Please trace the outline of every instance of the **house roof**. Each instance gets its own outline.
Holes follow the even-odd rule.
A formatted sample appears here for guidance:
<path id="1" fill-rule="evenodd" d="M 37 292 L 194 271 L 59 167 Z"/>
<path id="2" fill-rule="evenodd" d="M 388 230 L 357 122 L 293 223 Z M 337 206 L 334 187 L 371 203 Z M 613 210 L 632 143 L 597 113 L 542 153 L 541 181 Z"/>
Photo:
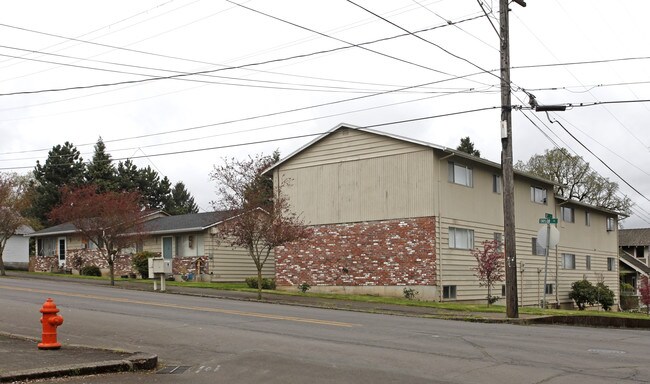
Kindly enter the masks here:
<path id="1" fill-rule="evenodd" d="M 650 246 L 650 228 L 640 228 L 638 229 L 620 229 L 618 233 L 619 242 L 619 246 Z"/>
<path id="2" fill-rule="evenodd" d="M 15 235 L 25 235 L 30 234 L 34 232 L 34 230 L 31 226 L 27 225 L 22 225 L 15 231 Z"/>
<path id="3" fill-rule="evenodd" d="M 210 212 L 160 217 L 148 220 L 143 223 L 143 233 L 148 234 L 161 234 L 187 232 L 201 231 L 220 223 L 232 216 L 232 213 L 227 211 L 219 211 L 215 212 Z M 76 227 L 71 223 L 65 223 L 34 232 L 27 235 L 31 237 L 38 237 L 60 235 L 71 234 L 77 232 Z"/>
<path id="4" fill-rule="evenodd" d="M 608 209 L 601 207 L 596 206 L 575 200 L 569 200 L 564 197 L 559 195 L 555 195 L 555 199 L 564 202 L 559 205 L 568 204 L 575 205 L 606 213 L 612 215 L 627 217 L 628 215 Z"/>
<path id="5" fill-rule="evenodd" d="M 145 222 L 143 226 L 143 233 L 154 234 L 176 233 L 185 232 L 202 231 L 224 221 L 232 216 L 231 211 L 217 211 L 215 212 L 210 212 L 171 216 L 158 218 Z"/>
<path id="6" fill-rule="evenodd" d="M 307 148 L 311 146 L 337 131 L 341 129 L 352 129 L 370 133 L 423 146 L 438 150 L 460 157 L 497 169 L 501 169 L 501 164 L 469 154 L 465 152 L 431 143 L 385 132 L 375 130 L 370 128 L 360 127 L 345 123 L 341 123 L 320 136 L 301 147 L 277 163 L 267 169 L 262 173 L 266 174 L 295 156 Z M 553 181 L 528 173 L 514 170 L 515 174 L 521 176 L 551 185 L 561 185 Z"/>

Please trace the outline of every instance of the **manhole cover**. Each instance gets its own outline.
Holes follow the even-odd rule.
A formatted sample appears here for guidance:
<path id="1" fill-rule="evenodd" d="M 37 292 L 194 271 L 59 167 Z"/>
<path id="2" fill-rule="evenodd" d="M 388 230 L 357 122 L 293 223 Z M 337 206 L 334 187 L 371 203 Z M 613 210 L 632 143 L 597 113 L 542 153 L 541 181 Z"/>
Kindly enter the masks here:
<path id="1" fill-rule="evenodd" d="M 161 369 L 156 372 L 156 374 L 181 374 L 188 370 L 192 366 L 169 366 Z"/>

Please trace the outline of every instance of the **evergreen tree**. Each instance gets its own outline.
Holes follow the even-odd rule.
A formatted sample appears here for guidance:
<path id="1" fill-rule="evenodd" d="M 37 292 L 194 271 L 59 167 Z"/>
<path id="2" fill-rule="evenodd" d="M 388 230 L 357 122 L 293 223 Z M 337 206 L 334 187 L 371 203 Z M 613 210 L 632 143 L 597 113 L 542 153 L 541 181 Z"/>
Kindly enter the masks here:
<path id="1" fill-rule="evenodd" d="M 115 190 L 117 186 L 116 173 L 115 167 L 112 165 L 111 155 L 106 152 L 106 147 L 101 137 L 100 136 L 94 148 L 94 154 L 91 162 L 88 164 L 86 174 L 86 182 L 97 186 L 98 193 Z"/>
<path id="2" fill-rule="evenodd" d="M 139 189 L 139 177 L 140 179 L 139 171 L 136 165 L 129 158 L 125 162 L 119 161 L 117 168 L 116 183 L 116 187 L 118 191 L 133 191 Z"/>
<path id="3" fill-rule="evenodd" d="M 48 213 L 56 206 L 60 203 L 61 195 L 60 188 L 64 186 L 75 187 L 82 185 L 84 181 L 85 165 L 79 152 L 73 144 L 66 142 L 62 145 L 55 146 L 48 152 L 48 157 L 42 166 L 38 160 L 33 172 L 35 180 L 33 193 L 34 197 L 31 209 L 28 211 L 29 215 L 36 218 L 44 224 L 49 224 Z"/>
<path id="4" fill-rule="evenodd" d="M 187 190 L 183 182 L 178 181 L 174 186 L 171 192 L 172 201 L 172 205 L 166 209 L 166 212 L 172 215 L 176 215 L 194 213 L 198 213 L 199 210 L 192 196 Z"/>
<path id="5" fill-rule="evenodd" d="M 155 209 L 167 209 L 172 205 L 171 190 L 171 183 L 166 176 L 161 180 L 157 172 L 149 166 L 145 168 L 139 169 L 137 182 L 138 188 L 145 204 L 148 208 Z"/>
<path id="6" fill-rule="evenodd" d="M 469 136 L 468 136 L 464 138 L 461 138 L 459 146 L 456 149 L 459 151 L 461 151 L 477 157 L 480 157 L 480 151 L 474 148 L 474 144 L 471 140 Z"/>

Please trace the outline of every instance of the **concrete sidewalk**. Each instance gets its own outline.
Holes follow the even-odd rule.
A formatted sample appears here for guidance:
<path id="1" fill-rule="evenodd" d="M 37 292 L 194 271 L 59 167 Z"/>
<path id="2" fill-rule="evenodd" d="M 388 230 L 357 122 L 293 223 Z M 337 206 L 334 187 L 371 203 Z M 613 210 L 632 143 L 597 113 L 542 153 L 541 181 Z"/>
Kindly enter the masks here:
<path id="1" fill-rule="evenodd" d="M 154 369 L 157 365 L 157 356 L 145 353 L 132 353 L 78 346 L 64 346 L 58 350 L 40 350 L 36 347 L 39 341 L 29 338 L 0 332 L 0 358 L 2 362 L 0 366 L 0 382 L 10 382 L 39 379 L 45 379 L 66 376 Z"/>

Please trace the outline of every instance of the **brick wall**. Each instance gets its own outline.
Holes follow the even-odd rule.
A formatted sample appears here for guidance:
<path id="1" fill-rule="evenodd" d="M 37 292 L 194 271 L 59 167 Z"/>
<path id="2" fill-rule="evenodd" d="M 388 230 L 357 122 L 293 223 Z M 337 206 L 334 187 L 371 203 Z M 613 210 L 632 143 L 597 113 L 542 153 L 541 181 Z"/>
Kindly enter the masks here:
<path id="1" fill-rule="evenodd" d="M 305 282 L 313 286 L 323 285 L 336 286 L 381 286 L 414 285 L 433 286 L 436 280 L 435 217 L 418 218 L 315 226 L 313 236 L 305 240 L 276 248 L 276 283 L 280 286 L 294 286 Z"/>

